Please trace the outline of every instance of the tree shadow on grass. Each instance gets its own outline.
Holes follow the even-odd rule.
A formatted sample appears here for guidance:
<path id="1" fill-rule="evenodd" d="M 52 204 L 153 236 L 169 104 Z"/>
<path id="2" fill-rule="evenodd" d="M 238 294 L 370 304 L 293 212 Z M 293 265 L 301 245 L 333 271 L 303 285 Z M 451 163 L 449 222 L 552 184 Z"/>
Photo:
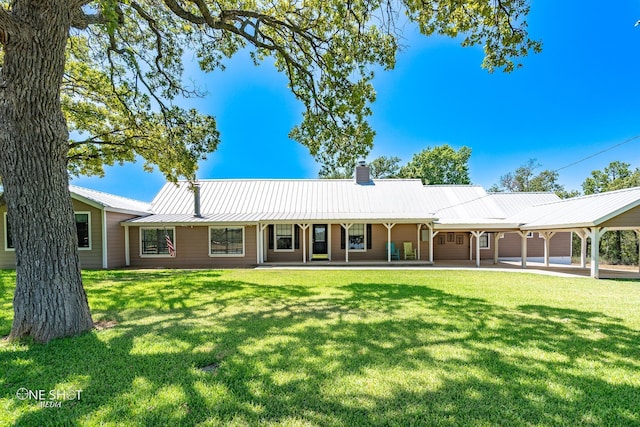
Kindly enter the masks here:
<path id="1" fill-rule="evenodd" d="M 461 297 L 424 286 L 354 283 L 340 288 L 344 295 L 328 297 L 313 293 L 303 286 L 284 287 L 234 282 L 214 286 L 216 297 L 208 300 L 189 294 L 195 303 L 187 307 L 167 301 L 159 314 L 127 318 L 115 328 L 45 345 L 21 346 L 0 351 L 0 369 L 8 373 L 1 387 L 10 412 L 26 411 L 15 419 L 17 425 L 128 423 L 132 425 L 225 425 L 231 423 L 253 425 L 261 423 L 327 425 L 631 425 L 640 423 L 636 404 L 640 401 L 640 332 L 625 327 L 620 320 L 598 313 L 527 304 L 513 310 L 478 299 Z M 83 390 L 82 401 L 67 402 L 57 411 L 34 407 L 35 402 L 19 401 L 13 395 L 19 387 L 53 390 L 66 382 L 77 383 Z M 213 373 L 197 369 L 206 365 L 218 366 Z"/>

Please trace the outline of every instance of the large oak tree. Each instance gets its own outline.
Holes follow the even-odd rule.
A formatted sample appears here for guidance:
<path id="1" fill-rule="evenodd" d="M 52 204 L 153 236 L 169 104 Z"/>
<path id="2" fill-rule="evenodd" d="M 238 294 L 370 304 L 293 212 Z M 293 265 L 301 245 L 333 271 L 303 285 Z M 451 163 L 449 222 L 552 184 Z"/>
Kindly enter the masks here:
<path id="1" fill-rule="evenodd" d="M 219 0 L 0 0 L 0 172 L 16 251 L 17 271 L 12 339 L 29 336 L 40 342 L 92 329 L 92 321 L 78 263 L 72 206 L 68 186 L 68 173 L 102 173 L 102 165 L 143 157 L 149 167 L 155 165 L 171 179 L 192 176 L 198 160 L 216 148 L 218 136 L 214 119 L 174 105 L 176 99 L 198 95 L 198 88 L 186 85 L 181 76 L 186 52 L 193 53 L 204 71 L 222 68 L 224 59 L 243 49 L 250 49 L 256 64 L 270 57 L 277 70 L 287 75 L 290 90 L 304 106 L 302 121 L 289 135 L 309 148 L 311 154 L 324 165 L 342 165 L 367 154 L 374 135 L 366 121 L 376 94 L 371 84 L 374 67 L 393 68 L 400 35 L 398 30 L 406 19 L 418 25 L 422 33 L 460 37 L 463 46 L 482 45 L 485 53 L 483 67 L 511 71 L 528 52 L 539 50 L 540 44 L 528 38 L 525 19 L 529 9 L 528 0 L 251 0 L 241 1 Z"/>

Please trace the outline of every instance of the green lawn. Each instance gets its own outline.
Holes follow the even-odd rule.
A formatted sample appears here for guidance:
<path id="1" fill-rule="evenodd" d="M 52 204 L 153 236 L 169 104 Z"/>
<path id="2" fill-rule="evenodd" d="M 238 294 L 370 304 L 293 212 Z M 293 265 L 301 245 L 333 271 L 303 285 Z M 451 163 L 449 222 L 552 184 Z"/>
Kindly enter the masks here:
<path id="1" fill-rule="evenodd" d="M 148 425 L 281 425 L 294 426 L 435 425 L 454 426 L 532 425 L 551 426 L 602 425 L 621 426 L 640 425 L 640 282 L 560 278 L 527 274 L 480 271 L 235 271 L 85 271 L 85 284 L 95 321 L 110 322 L 116 326 L 44 345 L 0 343 L 0 425 Z M 9 334 L 12 314 L 13 272 L 0 272 L 0 337 Z M 53 403 L 61 407 L 41 407 L 33 391 L 68 393 Z M 23 401 L 16 396 L 22 388 L 33 392 Z M 72 390 L 82 390 L 79 400 Z"/>

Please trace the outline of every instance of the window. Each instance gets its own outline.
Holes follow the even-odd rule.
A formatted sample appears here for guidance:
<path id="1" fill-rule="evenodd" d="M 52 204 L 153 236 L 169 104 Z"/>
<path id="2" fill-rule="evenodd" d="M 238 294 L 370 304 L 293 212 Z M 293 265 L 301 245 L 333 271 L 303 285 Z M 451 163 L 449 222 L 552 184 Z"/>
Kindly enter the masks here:
<path id="1" fill-rule="evenodd" d="M 79 212 L 75 213 L 76 231 L 77 229 L 78 249 L 86 249 L 91 250 L 90 228 L 90 212 Z"/>
<path id="2" fill-rule="evenodd" d="M 8 221 L 7 213 L 4 214 L 4 218 L 5 242 L 5 250 L 9 250 L 13 251 L 15 248 L 13 241 L 13 238 L 11 233 L 11 229 L 10 225 Z"/>
<path id="3" fill-rule="evenodd" d="M 489 234 L 487 233 L 485 233 L 480 236 L 479 237 L 480 249 L 489 249 L 490 247 L 489 241 L 490 243 Z"/>
<path id="4" fill-rule="evenodd" d="M 210 256 L 244 256 L 244 227 L 210 227 Z"/>
<path id="5" fill-rule="evenodd" d="M 77 212 L 75 215 L 75 219 L 78 243 L 78 248 L 81 250 L 91 250 L 91 229 L 90 212 Z M 15 248 L 11 231 L 11 227 L 8 220 L 7 213 L 4 214 L 5 244 L 5 250 L 14 250 Z"/>
<path id="6" fill-rule="evenodd" d="M 275 250 L 286 251 L 294 251 L 293 240 L 293 224 L 276 224 L 274 228 L 276 247 L 275 245 Z"/>
<path id="7" fill-rule="evenodd" d="M 438 244 L 440 245 L 444 245 L 445 243 L 445 235 L 441 234 L 440 234 L 436 237 L 438 237 Z"/>
<path id="8" fill-rule="evenodd" d="M 458 245 L 462 245 L 464 242 L 464 235 L 460 234 L 456 234 L 456 244 Z"/>
<path id="9" fill-rule="evenodd" d="M 447 241 L 448 243 L 452 243 L 454 242 L 455 234 L 453 233 L 447 233 Z"/>
<path id="10" fill-rule="evenodd" d="M 365 224 L 354 224 L 348 229 L 349 239 L 348 238 L 349 245 L 349 250 L 360 250 L 365 251 L 366 246 Z"/>
<path id="11" fill-rule="evenodd" d="M 372 231 L 372 224 L 352 224 L 349 230 L 349 239 L 347 239 L 347 235 L 344 227 L 340 226 L 340 249 L 347 249 L 347 240 L 349 241 L 349 250 L 362 251 L 372 249 L 373 244 Z"/>
<path id="12" fill-rule="evenodd" d="M 140 232 L 141 240 L 141 256 L 172 256 L 169 250 L 168 241 L 169 239 L 175 250 L 174 228 L 164 228 L 160 229 L 150 228 L 141 228 Z"/>

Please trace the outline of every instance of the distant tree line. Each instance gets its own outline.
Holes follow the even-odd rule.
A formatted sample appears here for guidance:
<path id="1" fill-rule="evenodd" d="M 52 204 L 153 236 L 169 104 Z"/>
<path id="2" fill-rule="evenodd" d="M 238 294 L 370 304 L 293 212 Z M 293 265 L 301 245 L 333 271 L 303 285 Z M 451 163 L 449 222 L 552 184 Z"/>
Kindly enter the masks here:
<path id="1" fill-rule="evenodd" d="M 554 170 L 537 171 L 542 165 L 535 159 L 531 159 L 515 170 L 501 176 L 498 183 L 489 188 L 490 192 L 553 192 L 561 198 L 568 198 L 640 186 L 640 168 L 632 168 L 629 163 L 614 161 L 603 169 L 592 171 L 582 184 L 582 192 L 578 190 L 567 190 L 559 182 L 559 173 Z M 471 183 L 468 164 L 472 149 L 465 146 L 457 150 L 447 144 L 427 148 L 413 155 L 412 159 L 403 166 L 399 157 L 380 156 L 369 162 L 371 176 L 376 179 L 391 178 L 406 178 L 421 179 L 424 185 L 453 184 L 463 185 Z M 634 231 L 611 231 L 604 234 L 600 243 L 600 253 L 604 262 L 612 264 L 625 264 L 629 265 L 638 263 L 638 239 Z M 352 178 L 354 173 L 355 163 L 353 167 L 331 170 L 323 169 L 319 174 L 321 178 Z M 573 243 L 573 254 L 580 254 L 580 238 L 574 234 Z"/>

